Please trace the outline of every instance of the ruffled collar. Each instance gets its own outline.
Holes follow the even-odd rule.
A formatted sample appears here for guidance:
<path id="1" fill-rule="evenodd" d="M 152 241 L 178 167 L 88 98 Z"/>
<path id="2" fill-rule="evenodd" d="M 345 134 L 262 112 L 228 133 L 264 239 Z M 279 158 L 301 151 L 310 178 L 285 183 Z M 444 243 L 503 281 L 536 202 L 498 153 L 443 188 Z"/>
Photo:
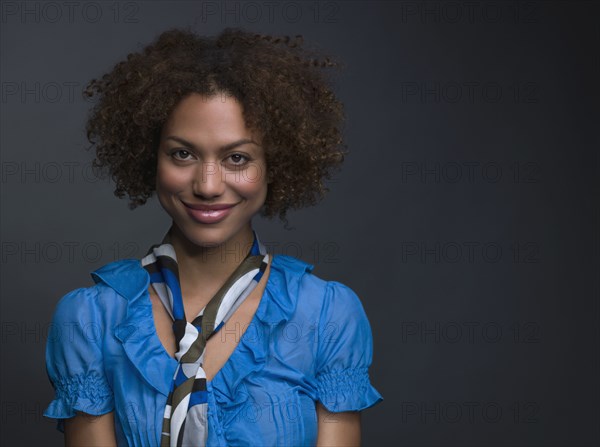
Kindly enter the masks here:
<path id="1" fill-rule="evenodd" d="M 115 331 L 115 337 L 121 342 L 127 356 L 145 380 L 160 393 L 168 395 L 171 382 L 177 363 L 165 350 L 157 335 L 152 312 L 152 305 L 148 294 L 149 276 L 138 259 L 122 259 L 108 264 L 90 273 L 96 284 L 101 283 L 113 289 L 126 300 L 127 311 L 124 321 L 120 322 Z M 254 335 L 248 333 L 256 319 L 270 327 L 288 321 L 295 312 L 299 288 L 304 274 L 312 272 L 315 266 L 288 255 L 273 255 L 270 272 L 264 292 L 251 324 L 242 336 L 239 343 L 225 364 L 208 384 L 218 384 L 216 398 L 224 403 L 235 399 L 241 381 L 250 374 L 261 370 L 266 360 L 268 345 L 267 337 L 262 337 L 263 342 L 250 341 Z M 238 362 L 244 364 L 244 368 L 235 367 Z"/>

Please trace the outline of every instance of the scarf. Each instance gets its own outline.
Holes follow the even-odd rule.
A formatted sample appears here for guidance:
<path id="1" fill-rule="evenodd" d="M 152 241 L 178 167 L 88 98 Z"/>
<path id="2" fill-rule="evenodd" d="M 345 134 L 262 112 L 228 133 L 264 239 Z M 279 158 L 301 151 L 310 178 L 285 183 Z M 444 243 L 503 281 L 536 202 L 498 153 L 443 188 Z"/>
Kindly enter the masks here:
<path id="1" fill-rule="evenodd" d="M 244 259 L 214 296 L 191 322 L 187 321 L 184 308 L 179 280 L 178 267 L 175 251 L 171 244 L 170 229 L 164 237 L 161 244 L 153 245 L 142 260 L 142 265 L 150 275 L 150 283 L 173 320 L 173 329 L 176 341 L 176 357 L 178 364 L 171 385 L 164 413 L 160 447 L 205 446 L 208 433 L 206 375 L 202 367 L 204 350 L 207 340 L 219 331 L 259 282 L 269 262 L 269 255 L 253 229 L 253 245 Z"/>

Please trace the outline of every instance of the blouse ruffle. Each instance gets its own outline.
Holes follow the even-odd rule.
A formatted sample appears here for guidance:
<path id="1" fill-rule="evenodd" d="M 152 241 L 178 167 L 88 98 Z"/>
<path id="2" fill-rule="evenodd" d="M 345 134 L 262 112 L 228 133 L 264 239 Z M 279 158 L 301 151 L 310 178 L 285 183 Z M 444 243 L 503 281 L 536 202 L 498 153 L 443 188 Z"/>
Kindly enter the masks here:
<path id="1" fill-rule="evenodd" d="M 69 377 L 56 377 L 54 381 L 55 391 L 55 397 L 43 415 L 50 418 L 61 419 L 70 418 L 75 416 L 75 411 L 97 416 L 110 412 L 114 409 L 113 394 L 105 378 L 95 373 L 85 374 L 84 373 Z M 62 422 L 59 426 L 62 432 Z"/>
<path id="2" fill-rule="evenodd" d="M 289 256 L 277 255 L 273 260 L 265 291 L 254 316 L 228 360 L 207 385 L 209 393 L 209 417 L 211 428 L 207 445 L 228 445 L 227 435 L 238 440 L 257 434 L 260 424 L 246 419 L 251 405 L 263 404 L 281 393 L 295 405 L 308 411 L 310 401 L 319 400 L 330 412 L 358 411 L 369 407 L 384 399 L 370 384 L 368 371 L 372 358 L 372 342 L 369 323 L 358 298 L 351 289 L 339 283 L 322 280 L 311 274 L 314 266 Z M 96 285 L 70 294 L 98 295 L 101 304 L 86 316 L 86 321 L 94 321 L 105 329 L 113 354 L 120 344 L 125 355 L 121 356 L 126 365 L 111 364 L 112 374 L 120 374 L 111 379 L 112 389 L 98 365 L 85 374 L 87 357 L 83 356 L 78 361 L 83 362 L 76 374 L 69 373 L 62 364 L 63 355 L 47 357 L 47 364 L 57 368 L 50 376 L 56 389 L 56 397 L 43 415 L 53 418 L 71 418 L 75 410 L 98 415 L 115 409 L 117 425 L 123 402 L 144 402 L 151 407 L 138 409 L 147 415 L 145 433 L 136 433 L 143 424 L 124 422 L 121 429 L 129 444 L 137 439 L 152 438 L 155 429 L 159 436 L 162 414 L 177 362 L 166 352 L 156 332 L 151 302 L 148 298 L 149 276 L 138 259 L 125 259 L 108 264 L 91 273 Z M 294 324 L 316 324 L 319 334 L 305 343 L 293 345 L 281 338 L 280 332 L 291 319 Z M 312 437 L 314 418 L 305 429 L 295 421 L 293 434 L 282 435 L 291 442 Z M 284 415 L 270 414 L 276 420 L 268 422 L 262 430 L 285 430 L 291 423 Z M 331 343 L 325 343 L 317 336 L 332 325 L 336 324 L 340 335 Z M 91 303 L 70 303 L 70 309 L 77 314 Z M 300 296 L 305 301 L 298 310 Z M 99 352 L 98 362 L 102 363 L 102 356 Z M 293 357 L 295 363 L 286 362 Z M 69 350 L 69 343 L 62 350 Z"/>
<path id="3" fill-rule="evenodd" d="M 157 334 L 152 311 L 152 305 L 147 296 L 150 280 L 148 273 L 142 266 L 140 260 L 129 259 L 110 263 L 93 272 L 92 276 L 98 287 L 109 287 L 126 299 L 126 307 L 125 316 L 115 327 L 114 336 L 120 342 L 127 357 L 143 379 L 154 389 L 164 396 L 168 396 L 173 376 L 177 366 L 177 361 L 166 352 Z"/>

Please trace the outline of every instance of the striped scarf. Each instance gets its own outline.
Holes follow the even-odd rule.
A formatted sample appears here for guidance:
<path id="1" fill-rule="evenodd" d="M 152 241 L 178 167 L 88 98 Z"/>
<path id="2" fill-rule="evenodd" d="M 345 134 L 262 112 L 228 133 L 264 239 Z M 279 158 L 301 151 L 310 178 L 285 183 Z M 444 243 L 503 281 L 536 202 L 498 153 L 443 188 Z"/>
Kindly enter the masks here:
<path id="1" fill-rule="evenodd" d="M 254 240 L 249 253 L 216 294 L 190 323 L 186 319 L 179 279 L 178 266 L 174 249 L 171 242 L 169 229 L 161 244 L 152 246 L 142 261 L 142 266 L 149 272 L 151 284 L 173 320 L 173 329 L 176 340 L 176 358 L 178 362 L 165 407 L 160 447 L 205 446 L 208 434 L 206 376 L 202 367 L 205 346 L 208 339 L 217 333 L 258 284 L 268 264 L 269 255 L 253 229 Z"/>

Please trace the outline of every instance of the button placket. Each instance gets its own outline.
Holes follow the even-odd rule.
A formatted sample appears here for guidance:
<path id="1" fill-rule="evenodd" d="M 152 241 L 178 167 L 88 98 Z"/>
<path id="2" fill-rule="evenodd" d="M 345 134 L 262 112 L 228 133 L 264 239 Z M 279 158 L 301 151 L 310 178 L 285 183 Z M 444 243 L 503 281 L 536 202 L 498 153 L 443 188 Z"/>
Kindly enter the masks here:
<path id="1" fill-rule="evenodd" d="M 219 417 L 218 405 L 214 397 L 214 392 L 211 380 L 207 384 L 208 406 L 208 415 L 210 424 L 218 436 L 219 440 L 219 444 L 226 445 L 223 435 L 223 430 L 220 418 Z"/>

